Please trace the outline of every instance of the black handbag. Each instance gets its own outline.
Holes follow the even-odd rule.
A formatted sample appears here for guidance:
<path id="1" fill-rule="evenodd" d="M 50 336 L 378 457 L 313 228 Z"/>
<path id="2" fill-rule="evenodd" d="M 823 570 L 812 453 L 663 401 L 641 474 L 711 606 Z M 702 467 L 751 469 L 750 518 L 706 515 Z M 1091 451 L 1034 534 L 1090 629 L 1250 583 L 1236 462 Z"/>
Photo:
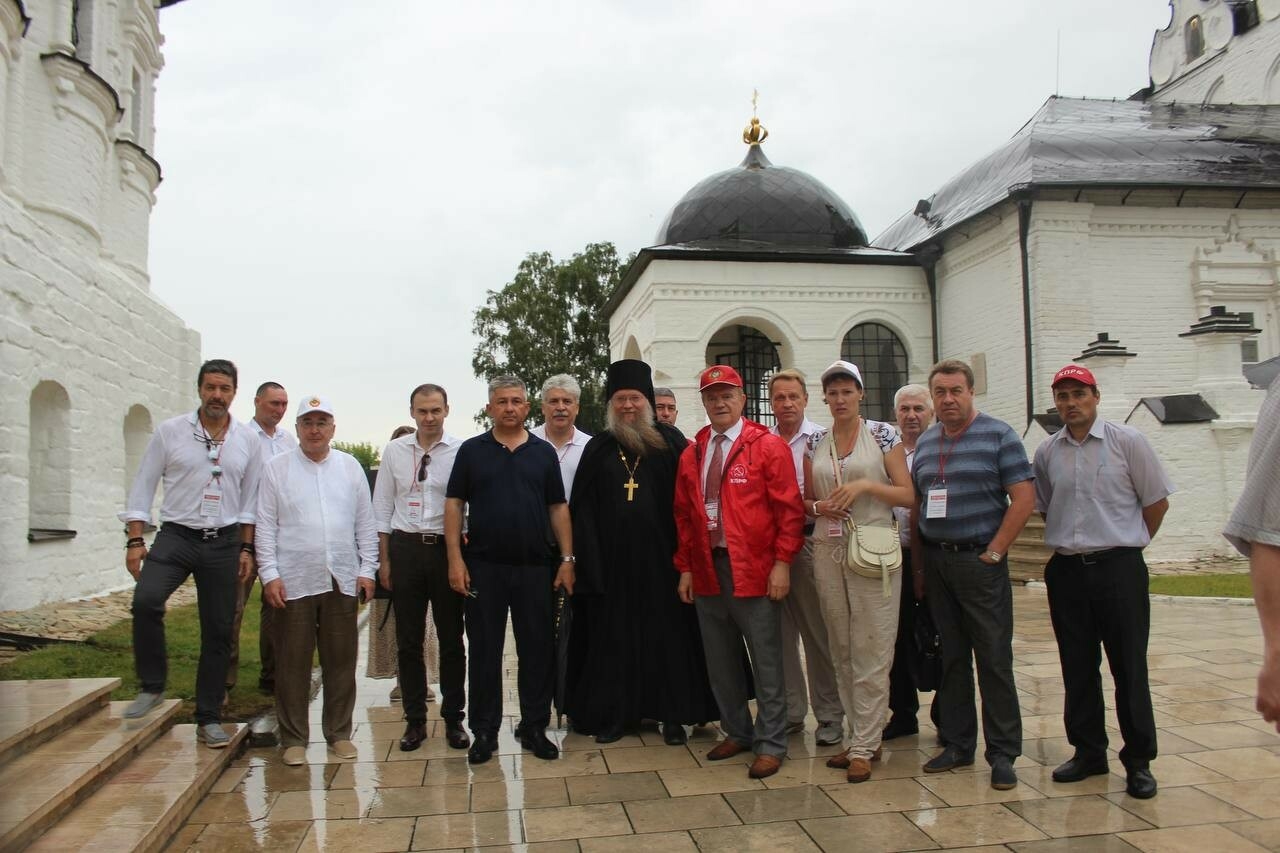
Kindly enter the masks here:
<path id="1" fill-rule="evenodd" d="M 913 652 L 911 659 L 911 668 L 917 689 L 925 692 L 937 690 L 941 685 L 943 667 L 942 662 L 942 646 L 941 639 L 931 616 L 926 599 L 915 602 L 914 627 L 912 640 Z"/>

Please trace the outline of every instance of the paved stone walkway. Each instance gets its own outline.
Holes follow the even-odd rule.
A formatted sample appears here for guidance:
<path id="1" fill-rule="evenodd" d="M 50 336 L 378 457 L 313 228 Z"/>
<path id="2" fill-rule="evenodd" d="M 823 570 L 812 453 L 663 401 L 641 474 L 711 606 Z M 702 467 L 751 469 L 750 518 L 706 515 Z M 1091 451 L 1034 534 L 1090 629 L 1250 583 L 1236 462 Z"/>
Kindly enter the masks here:
<path id="1" fill-rule="evenodd" d="M 1151 676 L 1162 755 L 1152 766 L 1162 788 L 1155 799 L 1141 802 L 1124 795 L 1124 778 L 1116 773 L 1071 785 L 1053 784 L 1050 770 L 1070 754 L 1061 728 L 1062 684 L 1043 590 L 1015 589 L 1015 657 L 1026 741 L 1016 790 L 992 791 L 984 767 L 926 776 L 919 767 L 935 750 L 926 707 L 921 709 L 922 734 L 889 742 L 870 782 L 852 786 L 823 762 L 836 748 L 816 747 L 811 731 L 790 737 L 790 757 L 779 774 L 762 782 L 748 779 L 744 760 L 710 764 L 704 757 L 719 735 L 698 729 L 687 747 L 665 747 L 655 728 L 602 747 L 587 737 L 563 731 L 551 734 L 564 750 L 559 760 L 546 763 L 521 752 L 509 716 L 494 760 L 475 768 L 443 742 L 438 720 L 429 741 L 416 753 L 398 751 L 401 708 L 387 700 L 391 682 L 366 679 L 360 669 L 355 761 L 333 760 L 321 741 L 308 748 L 309 767 L 285 767 L 276 749 L 251 749 L 226 771 L 170 846 L 173 851 L 305 850 L 348 849 L 362 852 L 455 849 L 604 852 L 609 851 L 897 851 L 966 848 L 982 852 L 1059 853 L 1066 851 L 1188 851 L 1192 853 L 1280 850 L 1280 737 L 1256 715 L 1252 697 L 1262 643 L 1252 607 L 1157 602 L 1153 607 Z M 508 654 L 507 709 L 514 712 L 515 656 Z M 318 701 L 312 712 L 313 737 L 318 737 Z"/>

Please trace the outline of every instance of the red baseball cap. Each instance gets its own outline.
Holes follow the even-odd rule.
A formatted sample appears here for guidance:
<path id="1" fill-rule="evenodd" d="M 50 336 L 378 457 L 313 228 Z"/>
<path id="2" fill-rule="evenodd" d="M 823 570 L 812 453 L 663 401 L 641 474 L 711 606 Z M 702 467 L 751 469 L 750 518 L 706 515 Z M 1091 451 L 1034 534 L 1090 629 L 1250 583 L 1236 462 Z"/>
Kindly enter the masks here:
<path id="1" fill-rule="evenodd" d="M 1051 384 L 1051 388 L 1056 386 L 1066 380 L 1075 380 L 1085 385 L 1096 389 L 1097 383 L 1095 378 L 1091 371 L 1084 367 L 1072 364 L 1061 368 L 1055 375 Z"/>
<path id="2" fill-rule="evenodd" d="M 714 365 L 705 369 L 700 375 L 699 388 L 700 392 L 714 385 L 726 385 L 743 388 L 743 381 L 735 369 L 727 365 Z"/>

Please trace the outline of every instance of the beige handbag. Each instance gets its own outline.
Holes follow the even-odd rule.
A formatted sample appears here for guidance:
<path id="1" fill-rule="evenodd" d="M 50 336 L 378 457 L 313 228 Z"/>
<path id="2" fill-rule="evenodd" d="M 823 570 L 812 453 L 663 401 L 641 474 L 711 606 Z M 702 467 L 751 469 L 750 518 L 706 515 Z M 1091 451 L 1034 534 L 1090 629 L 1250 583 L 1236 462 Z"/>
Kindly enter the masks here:
<path id="1" fill-rule="evenodd" d="M 891 575 L 902 568 L 902 553 L 897 522 L 895 518 L 890 526 L 855 524 L 851 521 L 844 521 L 846 545 L 842 556 L 846 567 L 860 576 L 881 579 L 884 598 L 891 598 Z M 838 462 L 833 440 L 829 445 L 835 478 L 838 485 L 842 483 L 842 469 Z M 867 432 L 867 440 L 873 440 L 864 423 L 863 430 Z"/>

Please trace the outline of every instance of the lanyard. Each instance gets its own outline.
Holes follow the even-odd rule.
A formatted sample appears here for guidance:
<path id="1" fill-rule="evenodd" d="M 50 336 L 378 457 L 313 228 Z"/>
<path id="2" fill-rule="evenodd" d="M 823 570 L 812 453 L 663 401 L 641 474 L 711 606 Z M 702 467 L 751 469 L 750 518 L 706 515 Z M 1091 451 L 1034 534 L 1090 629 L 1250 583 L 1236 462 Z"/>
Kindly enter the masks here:
<path id="1" fill-rule="evenodd" d="M 854 431 L 854 439 L 849 452 L 845 457 L 837 457 L 837 441 L 834 427 L 831 432 L 831 442 L 829 446 L 834 478 L 837 486 L 842 485 L 842 475 L 848 456 L 852 454 L 857 445 L 862 429 L 862 422 L 860 418 Z"/>
<path id="2" fill-rule="evenodd" d="M 946 461 L 954 450 L 959 441 L 976 419 L 977 412 L 971 419 L 951 441 L 951 447 L 944 450 L 947 437 L 944 428 L 940 425 L 940 431 L 939 474 L 939 478 L 944 484 L 946 480 L 945 471 Z"/>

